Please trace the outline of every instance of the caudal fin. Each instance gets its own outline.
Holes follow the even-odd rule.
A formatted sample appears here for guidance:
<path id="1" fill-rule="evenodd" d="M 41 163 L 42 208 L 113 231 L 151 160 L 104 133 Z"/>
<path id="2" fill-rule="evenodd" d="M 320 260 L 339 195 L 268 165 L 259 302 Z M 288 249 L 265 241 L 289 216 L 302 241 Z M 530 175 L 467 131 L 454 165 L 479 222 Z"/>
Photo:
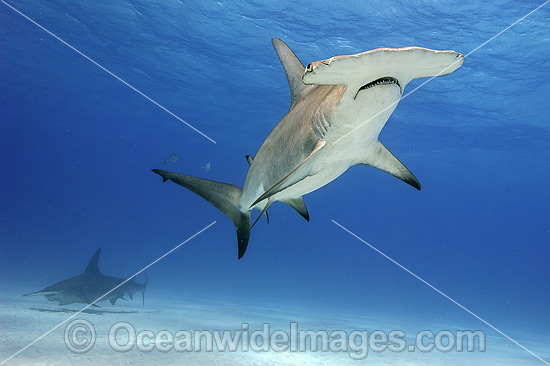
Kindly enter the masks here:
<path id="1" fill-rule="evenodd" d="M 243 212 L 239 209 L 238 202 L 242 189 L 233 185 L 195 177 L 179 174 L 164 170 L 156 169 L 151 170 L 160 175 L 164 181 L 170 180 L 190 190 L 208 201 L 233 221 L 237 231 L 238 245 L 238 258 L 240 259 L 244 254 L 248 244 L 250 233 L 250 211 Z"/>

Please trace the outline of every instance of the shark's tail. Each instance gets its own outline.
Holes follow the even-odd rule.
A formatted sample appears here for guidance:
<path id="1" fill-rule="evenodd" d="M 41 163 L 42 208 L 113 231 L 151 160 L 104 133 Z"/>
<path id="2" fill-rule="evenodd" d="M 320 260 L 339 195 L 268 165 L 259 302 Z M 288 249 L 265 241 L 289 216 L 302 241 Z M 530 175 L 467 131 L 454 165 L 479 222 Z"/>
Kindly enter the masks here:
<path id="1" fill-rule="evenodd" d="M 176 183 L 192 191 L 212 204 L 233 221 L 237 231 L 238 245 L 238 258 L 240 259 L 244 254 L 248 244 L 250 233 L 250 211 L 243 212 L 239 208 L 238 202 L 242 189 L 233 185 L 170 172 L 165 170 L 153 169 L 154 172 L 162 176 L 163 181 L 171 180 Z"/>

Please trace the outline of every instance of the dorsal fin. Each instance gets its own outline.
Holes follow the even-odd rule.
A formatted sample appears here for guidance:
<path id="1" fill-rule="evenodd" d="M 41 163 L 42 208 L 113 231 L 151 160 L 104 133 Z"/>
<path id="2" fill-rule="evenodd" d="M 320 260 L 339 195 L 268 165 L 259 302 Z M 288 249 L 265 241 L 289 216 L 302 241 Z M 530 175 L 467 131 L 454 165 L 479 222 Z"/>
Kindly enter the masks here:
<path id="1" fill-rule="evenodd" d="M 94 254 L 90 260 L 90 261 L 87 267 L 86 268 L 85 273 L 100 273 L 98 267 L 98 262 L 101 250 L 101 248 L 99 248 Z"/>
<path id="2" fill-rule="evenodd" d="M 304 94 L 314 87 L 310 85 L 306 85 L 302 82 L 302 78 L 305 68 L 298 58 L 289 47 L 284 42 L 277 38 L 272 38 L 272 43 L 274 48 L 285 71 L 287 78 L 291 94 L 291 108 L 295 105 L 300 96 Z"/>

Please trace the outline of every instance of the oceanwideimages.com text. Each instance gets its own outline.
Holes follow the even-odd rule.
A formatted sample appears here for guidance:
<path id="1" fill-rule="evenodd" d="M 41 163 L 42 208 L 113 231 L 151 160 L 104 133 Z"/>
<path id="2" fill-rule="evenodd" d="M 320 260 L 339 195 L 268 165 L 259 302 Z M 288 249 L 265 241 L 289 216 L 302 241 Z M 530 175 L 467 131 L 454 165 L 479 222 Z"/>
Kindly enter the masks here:
<path id="1" fill-rule="evenodd" d="M 142 352 L 151 352 L 155 350 L 162 352 L 337 352 L 346 352 L 353 360 L 361 360 L 368 357 L 369 352 L 452 352 L 483 352 L 487 349 L 485 333 L 481 331 L 461 330 L 454 331 L 444 330 L 437 331 L 423 330 L 410 337 L 403 330 L 381 331 L 355 330 L 351 331 L 337 330 L 318 330 L 300 329 L 298 322 L 291 322 L 287 329 L 272 329 L 271 324 L 265 323 L 259 328 L 253 328 L 247 323 L 243 323 L 238 330 L 161 330 L 139 329 L 127 322 L 118 322 L 111 326 L 108 332 L 109 347 L 115 352 L 129 352 L 135 350 Z M 94 345 L 96 340 L 96 332 L 91 322 L 78 318 L 67 325 L 64 335 L 67 348 L 76 353 L 88 352 Z"/>

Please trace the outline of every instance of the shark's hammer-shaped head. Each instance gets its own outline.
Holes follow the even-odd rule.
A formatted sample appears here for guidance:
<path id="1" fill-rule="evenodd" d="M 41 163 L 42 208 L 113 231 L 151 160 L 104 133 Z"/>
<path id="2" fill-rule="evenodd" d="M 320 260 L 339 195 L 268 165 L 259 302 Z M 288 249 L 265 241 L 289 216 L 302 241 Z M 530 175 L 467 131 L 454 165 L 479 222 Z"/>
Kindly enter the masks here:
<path id="1" fill-rule="evenodd" d="M 333 129 L 330 135 L 322 136 L 325 140 L 336 142 L 346 137 L 346 144 L 357 149 L 363 148 L 365 144 L 374 141 L 397 106 L 401 98 L 406 85 L 413 79 L 424 77 L 433 77 L 449 74 L 462 65 L 464 58 L 462 54 L 452 51 L 438 51 L 417 47 L 395 48 L 382 48 L 347 56 L 339 56 L 309 64 L 304 71 L 302 78 L 303 83 L 307 85 L 345 85 L 345 91 L 335 107 L 331 118 L 338 120 L 338 124 L 341 128 L 337 130 Z M 333 124 L 330 120 L 328 124 Z"/>
<path id="2" fill-rule="evenodd" d="M 432 77 L 450 74 L 463 64 L 464 58 L 462 54 L 452 51 L 438 51 L 417 47 L 406 47 L 404 48 L 382 48 L 347 56 L 338 56 L 325 60 L 310 63 L 307 67 L 302 78 L 303 84 L 314 85 L 346 85 L 348 91 L 355 96 L 364 90 L 383 85 L 394 85 L 399 86 L 401 94 L 407 84 L 413 79 L 424 77 Z"/>

